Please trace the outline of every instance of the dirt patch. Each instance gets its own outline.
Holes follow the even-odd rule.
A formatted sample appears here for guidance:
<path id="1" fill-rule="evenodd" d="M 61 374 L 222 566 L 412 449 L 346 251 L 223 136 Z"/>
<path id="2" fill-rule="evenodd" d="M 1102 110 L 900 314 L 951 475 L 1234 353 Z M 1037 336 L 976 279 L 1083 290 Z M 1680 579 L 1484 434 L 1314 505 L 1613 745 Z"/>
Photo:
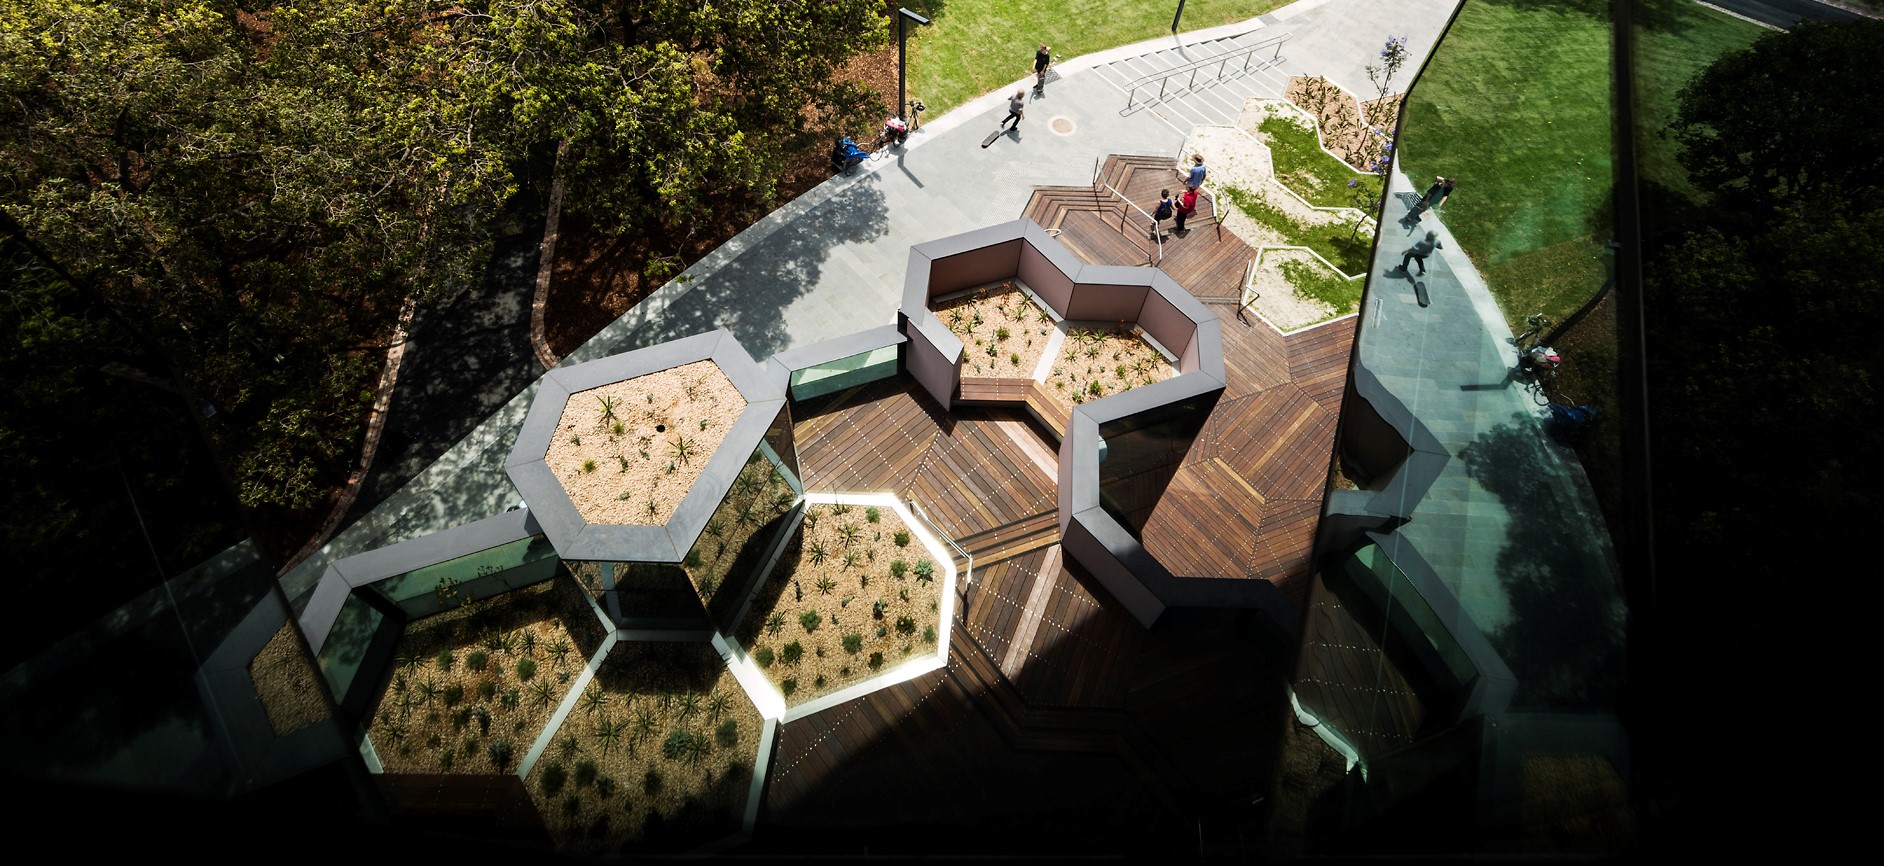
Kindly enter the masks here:
<path id="1" fill-rule="evenodd" d="M 708 643 L 657 643 L 622 641 L 609 654 L 525 782 L 559 849 L 589 854 L 688 849 L 740 830 L 764 719 Z"/>
<path id="2" fill-rule="evenodd" d="M 328 718 L 327 705 L 319 696 L 326 685 L 319 681 L 319 674 L 310 663 L 290 625 L 285 622 L 250 663 L 248 669 L 274 734 L 282 737 Z"/>
<path id="3" fill-rule="evenodd" d="M 1108 326 L 1104 327 L 1071 327 L 1056 356 L 1046 382 L 1050 399 L 1070 411 L 1072 406 L 1157 382 L 1176 374 L 1170 362 L 1164 355 L 1140 338 L 1136 327 Z"/>
<path id="4" fill-rule="evenodd" d="M 388 773 L 512 773 L 574 682 L 588 655 L 600 646 L 601 626 L 573 583 L 560 577 L 413 623 L 401 639 L 372 714 L 368 733 L 384 768 Z"/>
<path id="5" fill-rule="evenodd" d="M 1049 343 L 1055 322 L 1051 314 L 1035 302 L 1012 281 L 976 290 L 968 294 L 942 302 L 934 307 L 934 312 L 964 343 L 964 374 L 1030 380 Z"/>
<path id="6" fill-rule="evenodd" d="M 1285 96 L 1289 101 L 1315 117 L 1320 129 L 1322 145 L 1358 170 L 1367 171 L 1386 139 L 1368 127 L 1391 133 L 1396 123 L 1403 93 L 1362 103 L 1357 97 L 1322 77 L 1291 77 Z"/>
<path id="7" fill-rule="evenodd" d="M 745 400 L 712 360 L 703 360 L 570 395 L 545 459 L 583 518 L 593 523 L 615 525 L 660 525 L 670 517 L 745 408 Z"/>
<path id="8" fill-rule="evenodd" d="M 787 548 L 738 630 L 742 645 L 795 707 L 863 680 L 918 653 L 932 652 L 937 641 L 943 568 L 934 562 L 892 508 L 815 504 L 807 509 L 803 528 Z"/>

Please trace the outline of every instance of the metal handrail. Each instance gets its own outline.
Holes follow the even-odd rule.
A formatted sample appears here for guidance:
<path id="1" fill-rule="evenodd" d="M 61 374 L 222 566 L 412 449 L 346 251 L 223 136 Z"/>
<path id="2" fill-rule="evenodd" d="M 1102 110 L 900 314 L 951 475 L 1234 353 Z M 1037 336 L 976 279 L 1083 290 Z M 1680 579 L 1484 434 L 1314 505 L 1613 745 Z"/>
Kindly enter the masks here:
<path id="1" fill-rule="evenodd" d="M 1162 263 L 1162 232 L 1159 228 L 1158 221 L 1152 219 L 1152 215 L 1138 206 L 1108 183 L 1100 182 L 1102 187 L 1113 194 L 1124 204 L 1144 216 L 1153 226 L 1156 245 L 1155 258 L 1151 258 L 1153 252 L 1147 249 L 1148 257 L 1147 264 Z M 1120 232 L 1136 246 L 1142 248 L 1131 234 L 1126 232 L 1125 223 L 1128 214 L 1122 210 Z"/>
<path id="2" fill-rule="evenodd" d="M 1245 60 L 1240 71 L 1248 71 L 1250 59 L 1257 51 L 1274 46 L 1275 53 L 1270 60 L 1263 63 L 1265 67 L 1280 64 L 1280 46 L 1292 37 L 1292 33 L 1285 33 L 1253 45 L 1208 58 L 1204 58 L 1172 69 L 1148 74 L 1127 84 L 1128 96 L 1127 111 L 1134 106 L 1137 91 L 1155 81 L 1161 85 L 1157 99 L 1163 99 L 1171 78 L 1189 73 L 1190 77 L 1185 86 L 1187 90 L 1195 85 L 1196 72 L 1214 63 L 1219 66 L 1215 78 L 1221 78 L 1228 62 L 1240 56 Z"/>

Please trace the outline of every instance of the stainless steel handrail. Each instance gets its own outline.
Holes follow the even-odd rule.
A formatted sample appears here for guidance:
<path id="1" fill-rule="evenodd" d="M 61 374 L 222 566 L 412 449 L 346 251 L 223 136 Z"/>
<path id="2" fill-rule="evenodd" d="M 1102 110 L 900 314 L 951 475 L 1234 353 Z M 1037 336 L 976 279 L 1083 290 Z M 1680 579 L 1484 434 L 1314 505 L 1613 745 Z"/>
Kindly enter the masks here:
<path id="1" fill-rule="evenodd" d="M 1170 79 L 1186 73 L 1190 74 L 1185 90 L 1195 85 L 1196 72 L 1214 63 L 1220 66 L 1215 76 L 1220 79 L 1228 62 L 1240 56 L 1245 60 L 1241 71 L 1248 71 L 1250 59 L 1257 51 L 1273 46 L 1276 52 L 1263 66 L 1277 65 L 1280 61 L 1280 46 L 1292 37 L 1292 33 L 1285 33 L 1250 46 L 1199 60 L 1168 70 L 1148 74 L 1127 84 L 1128 96 L 1127 111 L 1133 107 L 1138 90 L 1154 82 L 1160 83 L 1159 95 L 1154 99 L 1163 99 Z"/>
<path id="2" fill-rule="evenodd" d="M 912 512 L 925 521 L 942 540 L 955 549 L 967 562 L 967 567 L 964 575 L 963 588 L 964 597 L 972 583 L 973 565 L 973 557 L 963 548 L 925 512 L 916 500 L 912 498 L 907 500 Z"/>

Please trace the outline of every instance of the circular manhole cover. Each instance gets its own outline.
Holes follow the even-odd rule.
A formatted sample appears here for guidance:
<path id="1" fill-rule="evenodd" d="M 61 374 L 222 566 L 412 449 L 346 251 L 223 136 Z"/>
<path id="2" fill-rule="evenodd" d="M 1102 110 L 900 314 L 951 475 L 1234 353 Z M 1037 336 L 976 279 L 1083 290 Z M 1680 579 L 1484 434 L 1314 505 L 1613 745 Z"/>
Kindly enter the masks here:
<path id="1" fill-rule="evenodd" d="M 1072 135 L 1076 130 L 1076 126 L 1073 120 L 1064 116 L 1055 116 L 1049 121 L 1050 129 L 1055 133 L 1061 135 Z"/>

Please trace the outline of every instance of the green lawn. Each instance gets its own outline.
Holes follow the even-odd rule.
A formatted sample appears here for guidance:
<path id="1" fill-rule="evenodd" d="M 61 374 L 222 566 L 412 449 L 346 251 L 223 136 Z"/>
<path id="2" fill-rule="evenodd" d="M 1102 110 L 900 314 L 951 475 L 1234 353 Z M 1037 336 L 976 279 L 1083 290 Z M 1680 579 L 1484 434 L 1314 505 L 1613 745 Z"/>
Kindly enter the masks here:
<path id="1" fill-rule="evenodd" d="M 1021 2 L 1017 0 L 916 0 L 906 6 L 934 22 L 928 28 L 909 24 L 909 96 L 925 100 L 930 118 L 1032 73 L 1032 58 L 1040 43 L 1049 44 L 1056 57 L 1067 59 L 1168 34 L 1177 3 L 1168 0 L 1068 0 L 1064 2 Z M 1180 31 L 1192 31 L 1252 18 L 1285 5 L 1285 0 L 1188 0 L 1184 10 Z M 895 39 L 896 22 L 891 22 L 891 39 Z"/>
<path id="2" fill-rule="evenodd" d="M 1286 213 L 1271 205 L 1256 193 L 1238 187 L 1225 185 L 1221 191 L 1232 205 L 1249 217 L 1277 231 L 1286 245 L 1309 247 L 1345 274 L 1364 273 L 1368 267 L 1372 243 L 1372 229 L 1364 228 L 1359 233 L 1353 232 L 1351 220 L 1328 225 L 1310 226 L 1297 222 Z M 1358 281 L 1353 288 L 1359 290 Z"/>
<path id="3" fill-rule="evenodd" d="M 1355 190 L 1348 185 L 1357 181 L 1367 192 L 1377 192 L 1381 183 L 1377 175 L 1357 173 L 1345 163 L 1322 150 L 1317 133 L 1307 121 L 1287 116 L 1272 115 L 1264 119 L 1257 129 L 1266 137 L 1272 154 L 1277 175 L 1287 186 L 1313 205 L 1324 207 L 1356 207 Z"/>
<path id="4" fill-rule="evenodd" d="M 1458 177 L 1458 186 L 1441 216 L 1485 279 L 1515 332 L 1526 315 L 1541 311 L 1560 321 L 1579 307 L 1604 283 L 1603 245 L 1610 237 L 1611 125 L 1609 24 L 1603 0 L 1577 0 L 1534 6 L 1475 0 L 1465 4 L 1422 78 L 1414 86 L 1402 131 L 1401 166 L 1421 191 L 1440 173 Z"/>
<path id="5" fill-rule="evenodd" d="M 1285 260 L 1277 267 L 1282 275 L 1301 297 L 1317 300 L 1332 307 L 1337 316 L 1352 312 L 1361 299 L 1365 280 L 1348 280 L 1331 273 L 1321 265 L 1295 260 Z"/>
<path id="6" fill-rule="evenodd" d="M 1719 56 L 1746 47 L 1768 30 L 1684 0 L 1651 0 L 1646 4 L 1653 26 L 1639 30 L 1635 50 L 1638 169 L 1642 180 L 1661 184 L 1698 205 L 1702 196 L 1693 188 L 1679 162 L 1676 145 L 1661 133 L 1674 118 L 1677 93 L 1688 80 Z"/>

